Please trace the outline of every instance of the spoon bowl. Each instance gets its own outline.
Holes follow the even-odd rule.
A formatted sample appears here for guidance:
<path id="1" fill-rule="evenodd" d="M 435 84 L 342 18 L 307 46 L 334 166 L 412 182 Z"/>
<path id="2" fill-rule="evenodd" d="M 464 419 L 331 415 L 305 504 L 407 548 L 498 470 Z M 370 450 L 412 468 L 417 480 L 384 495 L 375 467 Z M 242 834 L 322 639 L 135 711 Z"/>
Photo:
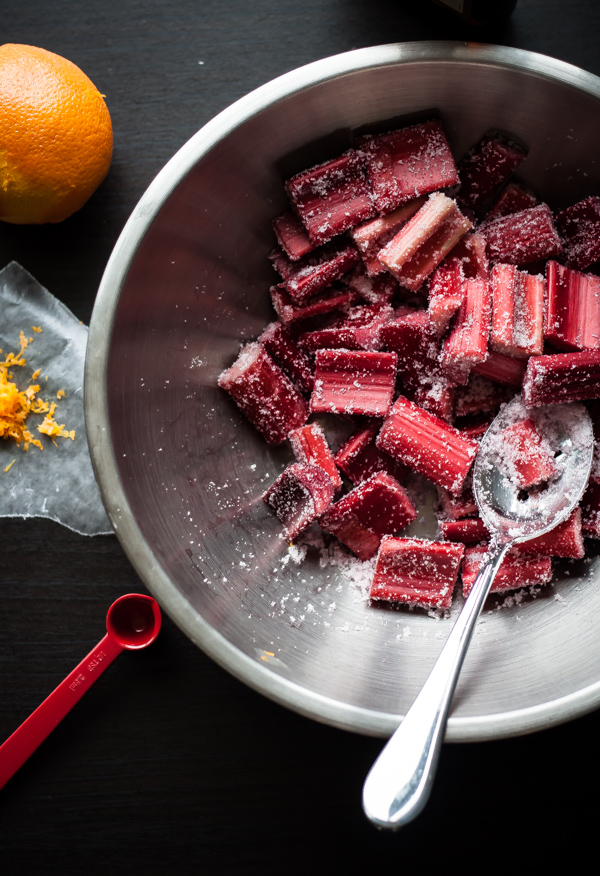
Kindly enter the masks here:
<path id="1" fill-rule="evenodd" d="M 110 607 L 107 614 L 107 632 L 126 650 L 137 650 L 148 646 L 155 640 L 160 630 L 161 622 L 161 615 L 157 602 L 151 597 L 140 594 L 126 594 L 115 601 Z"/>

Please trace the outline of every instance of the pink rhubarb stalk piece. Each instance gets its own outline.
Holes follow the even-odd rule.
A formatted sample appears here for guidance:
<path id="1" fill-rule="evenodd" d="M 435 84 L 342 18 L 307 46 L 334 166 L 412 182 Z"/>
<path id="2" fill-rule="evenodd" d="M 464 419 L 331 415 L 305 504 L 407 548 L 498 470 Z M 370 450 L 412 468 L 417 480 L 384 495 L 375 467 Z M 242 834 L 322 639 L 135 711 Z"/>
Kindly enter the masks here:
<path id="1" fill-rule="evenodd" d="M 395 276 L 399 283 L 412 291 L 417 291 L 427 278 L 472 226 L 470 220 L 461 213 L 455 201 L 440 192 L 434 192 L 417 212 L 379 253 L 378 258 L 386 268 Z"/>
<path id="2" fill-rule="evenodd" d="M 472 369 L 473 373 L 489 379 L 500 384 L 506 384 L 512 387 L 519 387 L 521 386 L 527 363 L 525 359 L 519 359 L 499 353 L 495 351 L 489 351 L 487 357 L 483 362 L 475 364 Z"/>
<path id="3" fill-rule="evenodd" d="M 384 216 L 378 217 L 360 225 L 351 231 L 351 235 L 363 261 L 368 276 L 373 277 L 385 271 L 384 267 L 377 257 L 378 252 L 392 239 L 425 202 L 425 197 L 415 199 Z"/>
<path id="4" fill-rule="evenodd" d="M 342 489 L 342 481 L 324 432 L 321 426 L 316 423 L 313 423 L 291 431 L 288 436 L 292 450 L 297 462 L 320 467 L 326 472 L 334 486 L 336 492 Z"/>
<path id="5" fill-rule="evenodd" d="M 394 311 L 391 305 L 367 305 L 356 305 L 338 318 L 329 326 L 304 333 L 298 339 L 301 346 L 307 350 L 314 351 L 327 348 L 332 349 L 341 348 L 353 350 L 380 350 L 382 345 L 381 334 L 382 327 L 394 316 Z"/>
<path id="6" fill-rule="evenodd" d="M 563 260 L 568 267 L 580 270 L 584 270 L 600 259 L 600 196 L 591 196 L 571 206 L 558 213 L 555 217 L 555 222 L 563 243 Z"/>
<path id="7" fill-rule="evenodd" d="M 286 189 L 295 210 L 307 231 L 310 240 L 315 244 L 322 244 L 375 215 L 376 210 L 369 182 L 365 170 L 364 156 L 356 150 L 350 150 L 339 157 L 297 174 L 286 182 Z"/>
<path id="8" fill-rule="evenodd" d="M 384 214 L 415 198 L 458 183 L 458 177 L 455 163 L 441 122 L 436 119 L 427 122 L 403 128 L 386 134 L 365 136 L 358 139 L 358 146 L 366 156 L 367 167 L 378 211 Z"/>
<path id="9" fill-rule="evenodd" d="M 260 343 L 252 342 L 243 348 L 234 364 L 219 375 L 218 385 L 228 393 L 248 419 L 271 445 L 284 442 L 291 430 L 304 424 L 309 414 L 308 402 L 284 373 L 274 362 Z"/>
<path id="10" fill-rule="evenodd" d="M 401 395 L 394 404 L 382 427 L 376 443 L 379 448 L 410 468 L 456 495 L 460 495 L 478 450 L 478 442 L 466 438 L 458 431 L 442 420 L 425 411 Z"/>
<path id="11" fill-rule="evenodd" d="M 557 349 L 569 351 L 600 348 L 600 277 L 583 273 L 559 264 L 551 259 L 546 266 L 546 309 L 544 331 L 544 338 Z"/>
<path id="12" fill-rule="evenodd" d="M 478 413 L 496 412 L 502 404 L 510 400 L 514 395 L 513 387 L 494 382 L 477 374 L 471 374 L 465 386 L 456 389 L 454 401 L 454 414 L 456 418 L 466 417 Z"/>
<path id="13" fill-rule="evenodd" d="M 538 204 L 538 200 L 534 193 L 519 183 L 514 182 L 510 182 L 502 191 L 492 207 L 487 213 L 485 219 L 485 223 L 495 219 L 533 207 Z"/>
<path id="14" fill-rule="evenodd" d="M 478 231 L 473 232 L 469 232 L 460 239 L 452 251 L 451 257 L 459 260 L 463 269 L 463 273 L 466 278 L 472 278 L 479 277 L 487 279 L 489 275 L 489 260 L 487 256 L 485 237 Z"/>
<path id="15" fill-rule="evenodd" d="M 485 238 L 487 255 L 492 263 L 507 263 L 523 265 L 558 256 L 562 251 L 562 244 L 550 208 L 542 203 L 535 207 L 501 217 L 482 226 L 480 230 Z"/>
<path id="16" fill-rule="evenodd" d="M 311 411 L 378 417 L 386 416 L 391 404 L 396 380 L 397 357 L 395 353 L 381 352 L 321 349 L 316 352 L 315 363 L 315 381 L 310 403 Z"/>
<path id="17" fill-rule="evenodd" d="M 546 355 L 529 358 L 523 382 L 523 399 L 526 407 L 535 407 L 543 405 L 600 398 L 600 351 L 585 351 L 581 352 Z"/>
<path id="18" fill-rule="evenodd" d="M 343 277 L 343 282 L 369 304 L 380 305 L 390 303 L 395 294 L 400 291 L 405 292 L 388 272 L 372 277 L 368 276 L 363 266 L 359 265 Z"/>
<path id="19" fill-rule="evenodd" d="M 492 296 L 493 301 L 490 340 L 491 347 L 494 351 L 515 357 L 526 358 L 531 355 L 541 355 L 543 351 L 544 305 L 544 296 L 545 286 L 543 277 L 519 271 L 515 265 L 498 263 L 494 266 L 491 274 Z"/>
<path id="20" fill-rule="evenodd" d="M 312 362 L 305 352 L 300 348 L 288 330 L 280 322 L 272 322 L 264 330 L 258 339 L 276 364 L 287 374 L 303 393 L 308 394 L 312 392 L 314 377 Z"/>
<path id="21" fill-rule="evenodd" d="M 489 540 L 490 534 L 482 519 L 478 517 L 472 518 L 464 518 L 456 520 L 440 520 L 438 525 L 442 538 L 449 541 L 456 542 L 469 546 L 476 545 Z"/>
<path id="22" fill-rule="evenodd" d="M 533 419 L 527 418 L 503 429 L 498 439 L 498 449 L 500 456 L 500 464 L 510 481 L 519 488 L 523 490 L 528 490 L 554 479 L 558 473 L 558 468 L 555 462 L 553 453 L 546 444 Z"/>
<path id="23" fill-rule="evenodd" d="M 484 205 L 527 156 L 527 151 L 507 138 L 494 131 L 490 131 L 481 138 L 458 163 L 460 186 L 457 197 L 461 204 L 472 209 L 477 209 Z"/>
<path id="24" fill-rule="evenodd" d="M 442 337 L 446 332 L 453 317 L 463 303 L 467 292 L 464 287 L 464 275 L 461 261 L 453 256 L 444 261 L 434 272 L 430 278 L 428 294 L 428 312 L 431 325 L 437 337 Z"/>
<path id="25" fill-rule="evenodd" d="M 277 218 L 273 221 L 273 228 L 279 244 L 289 258 L 294 261 L 299 260 L 314 249 L 314 245 L 308 236 L 304 227 L 295 213 L 291 211 Z"/>
<path id="26" fill-rule="evenodd" d="M 285 537 L 291 541 L 298 537 L 305 529 L 319 518 L 330 507 L 334 494 L 334 487 L 328 475 L 321 467 L 308 464 L 292 463 L 281 474 L 262 497 L 282 523 Z"/>
<path id="27" fill-rule="evenodd" d="M 383 472 L 378 472 L 357 486 L 329 508 L 319 522 L 323 530 L 334 535 L 363 561 L 369 559 L 377 552 L 382 536 L 397 533 L 416 518 L 417 513 L 406 491 L 394 478 Z"/>
<path id="28" fill-rule="evenodd" d="M 313 297 L 305 305 L 298 305 L 293 302 L 287 291 L 280 286 L 273 286 L 270 291 L 273 306 L 278 317 L 285 326 L 299 321 L 339 310 L 345 310 L 358 299 L 356 293 L 351 290 L 343 289 L 334 286 L 322 293 Z"/>
<path id="29" fill-rule="evenodd" d="M 486 361 L 492 309 L 492 298 L 491 287 L 488 281 L 482 278 L 474 278 L 464 280 L 465 298 L 458 311 L 455 323 L 444 342 L 440 358 L 441 365 L 448 375 L 458 383 L 467 384 L 469 373 L 474 365 Z"/>
<path id="30" fill-rule="evenodd" d="M 353 433 L 338 451 L 335 456 L 335 462 L 340 471 L 344 473 L 355 486 L 361 483 L 377 472 L 382 471 L 401 481 L 407 473 L 408 469 L 377 448 L 375 442 L 382 423 L 378 421 Z"/>
<path id="31" fill-rule="evenodd" d="M 334 242 L 314 252 L 295 262 L 289 259 L 281 249 L 271 251 L 270 258 L 274 267 L 283 279 L 282 286 L 295 304 L 302 305 L 315 295 L 327 288 L 355 266 L 361 260 L 358 252 L 351 244 Z"/>
<path id="32" fill-rule="evenodd" d="M 463 545 L 410 538 L 388 537 L 382 539 L 369 595 L 372 600 L 383 600 L 427 608 L 446 609 L 450 607 L 464 550 Z"/>
<path id="33" fill-rule="evenodd" d="M 550 582 L 552 577 L 551 557 L 511 553 L 506 555 L 500 566 L 490 592 L 494 593 L 529 586 L 539 586 Z M 463 596 L 468 596 L 476 577 L 484 562 L 487 554 L 487 545 L 466 547 L 462 565 Z"/>

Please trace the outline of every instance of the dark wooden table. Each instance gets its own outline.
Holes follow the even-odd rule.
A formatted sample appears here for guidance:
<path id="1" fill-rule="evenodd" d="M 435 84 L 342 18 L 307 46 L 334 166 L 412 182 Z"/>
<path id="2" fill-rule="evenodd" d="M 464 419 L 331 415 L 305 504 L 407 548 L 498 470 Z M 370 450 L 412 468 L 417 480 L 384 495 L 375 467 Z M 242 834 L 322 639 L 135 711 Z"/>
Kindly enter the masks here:
<path id="1" fill-rule="evenodd" d="M 488 743 L 446 746 L 432 799 L 424 815 L 398 835 L 378 832 L 365 820 L 359 803 L 363 779 L 382 742 L 326 727 L 284 709 L 243 686 L 208 659 L 166 618 L 158 642 L 146 651 L 121 657 L 0 794 L 0 872 L 6 876 L 47 874 L 279 874 L 380 872 L 387 864 L 402 872 L 500 872 L 504 866 L 517 873 L 567 865 L 575 873 L 596 845 L 598 804 L 600 713 L 531 736 Z M 557 57 L 600 75 L 600 8 L 595 0 L 521 0 L 509 23 L 478 33 L 426 3 L 395 0 L 180 0 L 173 4 L 151 0 L 57 0 L 1 1 L 3 41 L 33 44 L 57 52 L 81 66 L 107 98 L 114 125 L 115 149 L 110 175 L 86 206 L 73 218 L 53 227 L 0 227 L 0 267 L 15 258 L 87 323 L 105 264 L 131 209 L 166 160 L 215 113 L 262 83 L 299 65 L 356 47 L 417 39 L 473 39 L 525 48 Z M 5 739 L 103 634 L 106 608 L 122 592 L 144 589 L 115 537 L 84 538 L 48 521 L 0 520 L 0 737 Z M 467 852 L 462 843 L 468 831 L 474 838 Z"/>

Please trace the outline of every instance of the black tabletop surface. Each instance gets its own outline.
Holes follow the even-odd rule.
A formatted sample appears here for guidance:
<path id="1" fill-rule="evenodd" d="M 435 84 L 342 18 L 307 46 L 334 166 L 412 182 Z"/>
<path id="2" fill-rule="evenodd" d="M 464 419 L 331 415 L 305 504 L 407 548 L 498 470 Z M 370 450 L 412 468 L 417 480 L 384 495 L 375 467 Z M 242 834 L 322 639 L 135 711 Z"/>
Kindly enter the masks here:
<path id="1" fill-rule="evenodd" d="M 119 659 L 0 793 L 0 872 L 8 874 L 319 873 L 383 872 L 385 866 L 406 872 L 499 872 L 506 866 L 518 873 L 565 865 L 575 873 L 596 845 L 598 806 L 594 790 L 600 779 L 600 713 L 528 736 L 485 743 L 445 745 L 430 804 L 416 821 L 397 834 L 378 832 L 362 815 L 361 785 L 382 741 L 335 729 L 295 714 L 242 685 L 203 654 L 165 617 L 159 639 L 150 649 Z M 76 62 L 106 96 L 114 127 L 114 159 L 107 179 L 79 214 L 56 226 L 0 226 L 0 267 L 15 259 L 88 324 L 103 269 L 128 215 L 161 166 L 200 127 L 228 104 L 270 79 L 305 63 L 351 49 L 396 41 L 466 39 L 525 48 L 559 58 L 600 76 L 600 8 L 595 0 L 520 0 L 509 22 L 480 32 L 418 0 L 180 0 L 169 4 L 155 0 L 30 0 L 22 4 L 1 0 L 3 41 L 41 46 Z M 0 738 L 8 736 L 103 635 L 106 609 L 120 593 L 145 590 L 115 536 L 87 538 L 43 520 L 0 520 Z"/>

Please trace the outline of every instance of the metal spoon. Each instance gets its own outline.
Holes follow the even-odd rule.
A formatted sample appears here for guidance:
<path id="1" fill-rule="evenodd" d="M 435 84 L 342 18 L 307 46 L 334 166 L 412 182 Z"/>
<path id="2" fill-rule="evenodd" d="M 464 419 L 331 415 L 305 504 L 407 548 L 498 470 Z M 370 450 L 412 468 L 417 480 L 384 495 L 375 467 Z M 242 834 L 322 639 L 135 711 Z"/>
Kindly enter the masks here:
<path id="1" fill-rule="evenodd" d="M 136 650 L 146 647 L 156 639 L 161 625 L 161 615 L 157 602 L 151 597 L 139 594 L 127 594 L 117 599 L 110 607 L 107 614 L 107 633 L 97 645 L 0 747 L 0 788 L 5 785 L 104 671 L 123 650 Z"/>
<path id="2" fill-rule="evenodd" d="M 480 572 L 440 655 L 421 691 L 398 728 L 388 742 L 368 774 L 363 791 L 363 808 L 368 818 L 378 827 L 396 829 L 411 821 L 422 811 L 430 794 L 443 740 L 447 717 L 460 672 L 477 620 L 502 560 L 513 545 L 546 533 L 567 518 L 580 499 L 588 481 L 592 461 L 594 440 L 591 422 L 585 407 L 578 403 L 527 409 L 518 395 L 502 409 L 485 434 L 473 469 L 473 490 L 482 518 L 492 534 L 486 563 Z M 503 466 L 502 445 L 499 435 L 510 423 L 532 417 L 554 451 L 560 475 L 543 489 L 524 495 L 511 481 Z"/>

